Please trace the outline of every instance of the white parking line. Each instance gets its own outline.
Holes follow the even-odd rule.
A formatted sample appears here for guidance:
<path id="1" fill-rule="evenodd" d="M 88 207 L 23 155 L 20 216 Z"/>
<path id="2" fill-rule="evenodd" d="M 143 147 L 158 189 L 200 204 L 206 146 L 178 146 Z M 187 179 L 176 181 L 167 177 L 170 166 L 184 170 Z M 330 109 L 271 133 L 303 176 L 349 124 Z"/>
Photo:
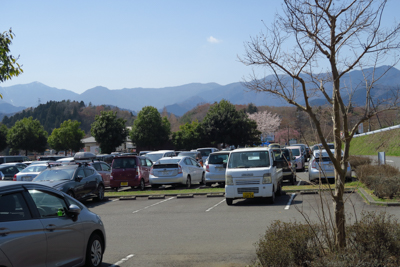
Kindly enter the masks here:
<path id="1" fill-rule="evenodd" d="M 120 266 L 123 262 L 128 261 L 132 256 L 133 258 L 134 254 L 131 254 L 126 257 L 117 262 L 110 266 L 111 267 L 115 267 Z"/>
<path id="2" fill-rule="evenodd" d="M 302 185 L 301 184 L 301 180 L 300 180 L 297 185 L 298 186 Z"/>
<path id="3" fill-rule="evenodd" d="M 296 195 L 296 193 L 292 193 L 291 197 L 287 205 L 284 209 L 287 210 L 289 209 L 291 204 L 293 200 Z"/>
<path id="4" fill-rule="evenodd" d="M 225 201 L 225 199 L 221 201 L 215 205 L 205 211 L 207 212 L 211 210 L 219 205 Z"/>
<path id="5" fill-rule="evenodd" d="M 151 205 L 146 207 L 145 208 L 134 211 L 132 212 L 135 213 L 136 213 L 143 210 L 154 206 L 160 204 L 169 200 L 174 199 L 174 197 L 170 197 L 170 198 L 164 200 Z"/>
<path id="6" fill-rule="evenodd" d="M 385 160 L 388 162 L 393 163 L 393 160 Z"/>
<path id="7" fill-rule="evenodd" d="M 115 199 L 113 200 L 112 201 L 112 202 L 119 201 L 119 199 Z"/>

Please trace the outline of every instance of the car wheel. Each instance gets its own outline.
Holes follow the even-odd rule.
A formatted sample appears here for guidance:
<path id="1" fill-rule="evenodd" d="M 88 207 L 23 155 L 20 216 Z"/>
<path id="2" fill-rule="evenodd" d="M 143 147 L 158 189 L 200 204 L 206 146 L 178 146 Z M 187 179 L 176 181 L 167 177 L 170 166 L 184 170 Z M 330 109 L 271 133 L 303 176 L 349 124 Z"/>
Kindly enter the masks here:
<path id="1" fill-rule="evenodd" d="M 75 198 L 75 193 L 74 195 L 73 191 L 69 190 L 71 191 L 68 191 L 67 193 L 70 197 Z"/>
<path id="2" fill-rule="evenodd" d="M 103 185 L 99 185 L 98 192 L 98 194 L 96 198 L 94 199 L 97 201 L 103 201 L 104 199 L 104 187 Z"/>
<path id="3" fill-rule="evenodd" d="M 205 185 L 211 187 L 212 183 L 205 183 Z"/>
<path id="4" fill-rule="evenodd" d="M 203 172 L 202 175 L 202 176 L 200 184 L 202 185 L 206 185 L 205 180 L 205 176 Z"/>
<path id="5" fill-rule="evenodd" d="M 156 189 L 160 187 L 161 186 L 157 184 L 153 184 L 152 183 L 151 188 Z"/>
<path id="6" fill-rule="evenodd" d="M 99 235 L 95 234 L 93 234 L 90 238 L 87 246 L 86 255 L 86 265 L 84 266 L 95 267 L 100 266 L 102 262 L 103 254 L 103 246 L 102 241 Z"/>
<path id="7" fill-rule="evenodd" d="M 188 176 L 186 182 L 186 188 L 189 189 L 191 188 L 191 180 L 190 176 Z"/>
<path id="8" fill-rule="evenodd" d="M 228 206 L 234 205 L 233 204 L 233 199 L 231 198 L 226 198 L 226 202 Z"/>
<path id="9" fill-rule="evenodd" d="M 139 189 L 141 190 L 139 191 L 144 191 L 145 189 L 145 183 L 143 179 L 141 179 Z"/>
<path id="10" fill-rule="evenodd" d="M 280 182 L 278 185 L 278 189 L 276 193 L 277 196 L 281 196 L 282 194 L 282 186 Z"/>
<path id="11" fill-rule="evenodd" d="M 274 204 L 275 202 L 275 192 L 273 188 L 272 196 L 268 198 L 268 203 L 270 204 Z"/>

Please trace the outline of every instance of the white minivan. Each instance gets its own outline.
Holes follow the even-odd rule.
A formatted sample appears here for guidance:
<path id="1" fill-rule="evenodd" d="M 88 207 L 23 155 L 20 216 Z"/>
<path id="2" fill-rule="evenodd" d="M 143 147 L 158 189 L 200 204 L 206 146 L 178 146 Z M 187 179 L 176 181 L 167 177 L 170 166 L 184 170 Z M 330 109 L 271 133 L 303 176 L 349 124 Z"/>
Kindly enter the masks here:
<path id="1" fill-rule="evenodd" d="M 249 198 L 264 198 L 272 204 L 275 202 L 275 194 L 279 195 L 281 193 L 282 181 L 283 176 L 281 168 L 277 168 L 269 149 L 264 147 L 259 147 L 257 148 L 249 148 L 237 149 L 231 152 L 227 165 L 225 179 L 225 195 L 227 205 L 232 205 L 234 199 Z"/>

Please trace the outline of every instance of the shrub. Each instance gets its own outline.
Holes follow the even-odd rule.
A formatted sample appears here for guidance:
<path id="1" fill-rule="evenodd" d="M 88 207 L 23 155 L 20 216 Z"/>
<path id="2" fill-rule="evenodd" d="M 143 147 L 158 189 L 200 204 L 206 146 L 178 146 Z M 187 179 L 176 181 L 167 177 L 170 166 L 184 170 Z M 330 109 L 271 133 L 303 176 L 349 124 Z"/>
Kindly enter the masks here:
<path id="1" fill-rule="evenodd" d="M 356 169 L 358 166 L 365 165 L 370 165 L 372 163 L 372 159 L 368 157 L 360 156 L 350 156 L 349 158 L 349 162 L 352 168 L 352 169 Z"/>
<path id="2" fill-rule="evenodd" d="M 310 226 L 301 224 L 294 222 L 287 223 L 279 221 L 275 221 L 266 231 L 265 235 L 256 243 L 256 253 L 261 266 L 302 266 L 311 261 L 317 255 L 320 250 L 320 246 L 317 246 L 317 240 L 314 231 L 318 232 L 318 228 L 316 225 Z"/>

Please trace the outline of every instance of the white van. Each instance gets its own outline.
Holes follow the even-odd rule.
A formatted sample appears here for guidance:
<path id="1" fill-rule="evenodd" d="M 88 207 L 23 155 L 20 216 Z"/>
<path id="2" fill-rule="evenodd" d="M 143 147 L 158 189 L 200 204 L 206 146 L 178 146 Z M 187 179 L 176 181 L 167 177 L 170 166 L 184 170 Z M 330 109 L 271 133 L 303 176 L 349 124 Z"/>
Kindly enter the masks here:
<path id="1" fill-rule="evenodd" d="M 225 182 L 225 195 L 227 205 L 232 205 L 234 199 L 247 198 L 266 198 L 272 205 L 275 201 L 275 194 L 280 195 L 281 191 L 283 174 L 282 173 L 282 169 L 277 168 L 269 149 L 264 147 L 260 147 L 258 148 L 249 148 L 237 149 L 231 152 L 226 169 Z"/>

